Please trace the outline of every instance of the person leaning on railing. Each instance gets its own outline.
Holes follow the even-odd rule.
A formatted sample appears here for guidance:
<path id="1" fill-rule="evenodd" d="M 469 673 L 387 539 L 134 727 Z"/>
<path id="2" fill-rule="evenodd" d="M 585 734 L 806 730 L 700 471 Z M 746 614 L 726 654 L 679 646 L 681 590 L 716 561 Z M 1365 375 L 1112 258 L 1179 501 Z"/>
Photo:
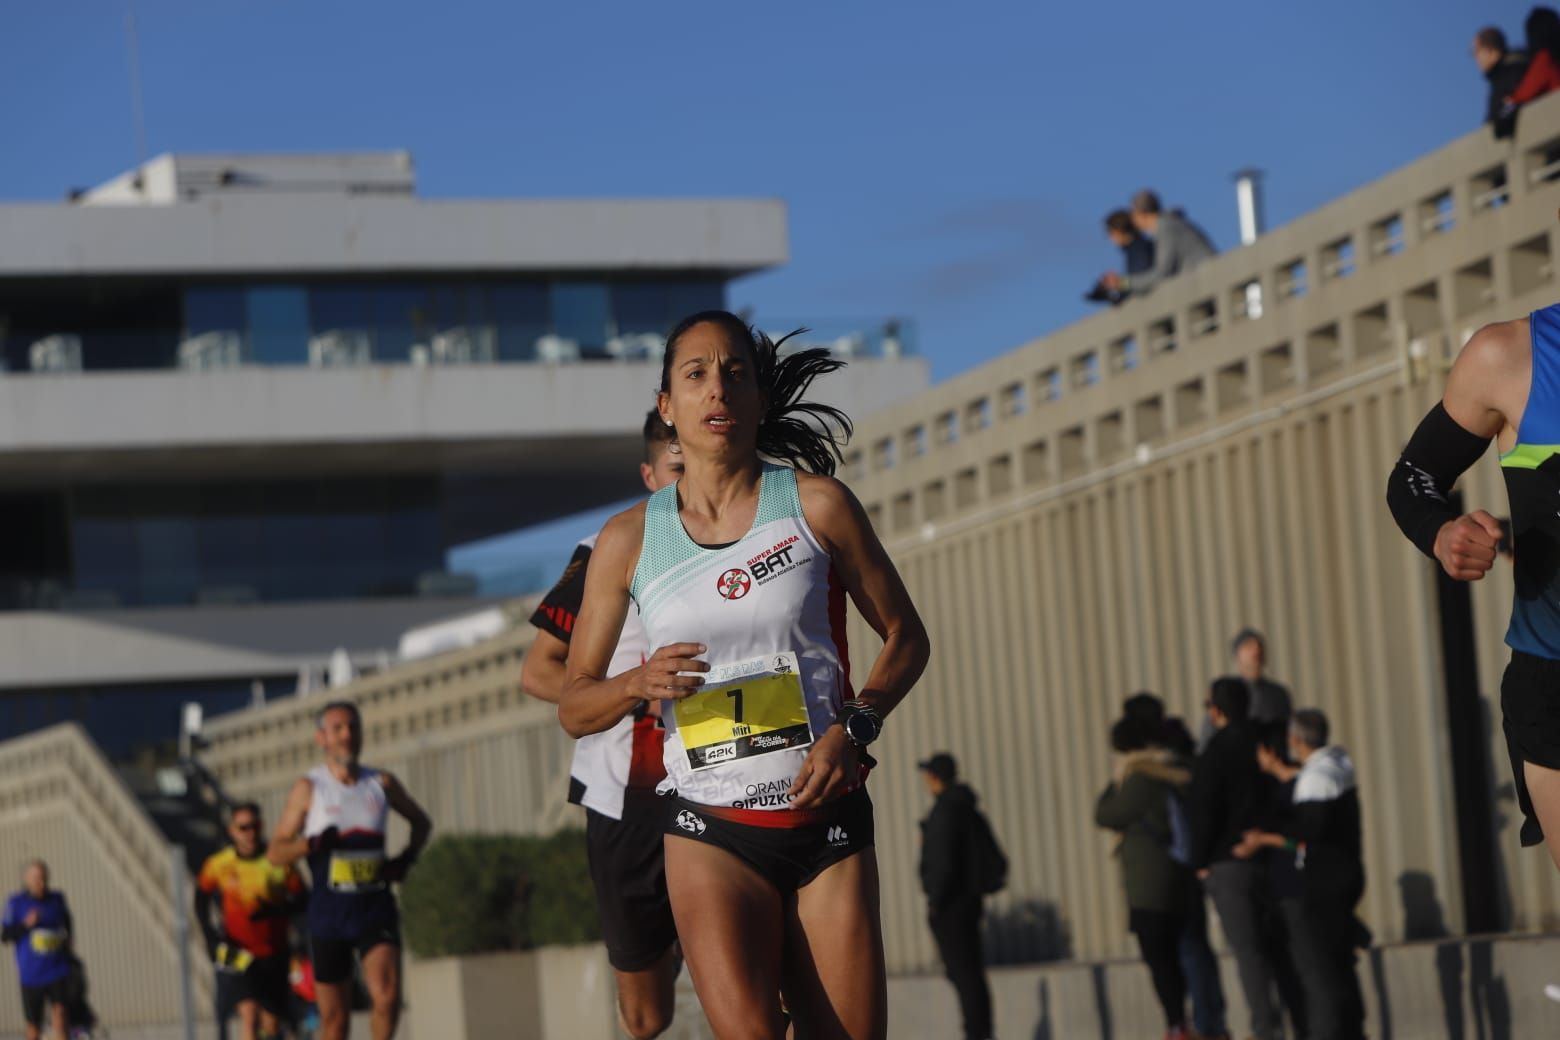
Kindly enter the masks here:
<path id="1" fill-rule="evenodd" d="M 1154 266 L 1149 270 L 1139 274 L 1128 275 L 1112 272 L 1102 278 L 1105 289 L 1133 295 L 1143 295 L 1152 291 L 1160 282 L 1190 270 L 1207 259 L 1217 255 L 1217 251 L 1204 231 L 1188 219 L 1182 210 L 1163 211 L 1159 198 L 1153 191 L 1145 189 L 1133 196 L 1130 219 L 1138 231 L 1152 237 L 1154 244 Z"/>

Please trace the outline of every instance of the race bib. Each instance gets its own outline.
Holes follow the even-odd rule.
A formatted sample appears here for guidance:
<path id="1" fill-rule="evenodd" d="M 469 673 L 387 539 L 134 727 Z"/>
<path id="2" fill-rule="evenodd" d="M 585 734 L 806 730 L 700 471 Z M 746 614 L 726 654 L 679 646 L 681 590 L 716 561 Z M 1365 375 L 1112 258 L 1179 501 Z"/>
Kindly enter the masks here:
<path id="1" fill-rule="evenodd" d="M 63 930 L 55 930 L 36 928 L 29 933 L 29 944 L 33 952 L 42 955 L 52 955 L 63 949 L 67 941 L 67 933 Z"/>
<path id="2" fill-rule="evenodd" d="M 339 850 L 332 853 L 329 864 L 328 883 L 331 890 L 341 892 L 360 892 L 383 888 L 382 871 L 385 858 L 382 851 L 374 850 L 353 851 L 349 850 Z"/>
<path id="3" fill-rule="evenodd" d="M 813 741 L 796 655 L 786 652 L 711 670 L 712 685 L 674 704 L 674 719 L 692 770 L 701 770 L 786 749 L 809 746 Z"/>
<path id="4" fill-rule="evenodd" d="M 215 954 L 214 959 L 219 970 L 227 971 L 236 974 L 241 974 L 247 971 L 254 959 L 253 954 L 242 948 L 225 942 L 218 945 Z"/>

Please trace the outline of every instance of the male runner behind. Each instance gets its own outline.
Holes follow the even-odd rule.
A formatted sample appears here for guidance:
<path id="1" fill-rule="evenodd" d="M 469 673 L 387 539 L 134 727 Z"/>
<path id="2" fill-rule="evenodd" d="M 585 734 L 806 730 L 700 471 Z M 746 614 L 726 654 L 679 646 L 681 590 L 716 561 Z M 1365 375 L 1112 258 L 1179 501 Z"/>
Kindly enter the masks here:
<path id="1" fill-rule="evenodd" d="M 62 893 L 49 888 L 48 866 L 41 860 L 33 860 L 23 870 L 23 889 L 9 896 L 0 925 L 0 940 L 16 945 L 16 958 L 21 988 L 27 1040 L 39 1040 L 46 1002 L 49 1006 L 53 1040 L 66 1040 L 69 1025 L 70 985 L 73 963 L 71 946 L 72 918 Z"/>
<path id="2" fill-rule="evenodd" d="M 313 886 L 307 918 L 323 1040 L 344 1040 L 348 1034 L 354 953 L 360 961 L 363 981 L 372 1002 L 373 1040 L 390 1040 L 399 1020 L 401 980 L 399 914 L 390 885 L 403 879 L 431 835 L 431 819 L 390 773 L 360 765 L 362 726 L 357 705 L 343 700 L 326 704 L 317 715 L 316 741 L 326 759 L 293 784 L 267 854 L 273 864 L 288 865 L 307 857 Z M 396 858 L 385 857 L 386 823 L 391 809 L 407 820 L 411 828 L 409 843 Z"/>
<path id="3" fill-rule="evenodd" d="M 1560 518 L 1554 503 L 1560 488 L 1560 348 L 1560 305 L 1551 305 L 1526 317 L 1481 328 L 1463 347 L 1448 377 L 1442 400 L 1420 422 L 1388 479 L 1387 502 L 1397 524 L 1410 541 L 1456 581 L 1478 581 L 1492 568 L 1503 533 L 1499 521 L 1483 509 L 1460 515 L 1451 507 L 1449 495 L 1458 477 L 1484 454 L 1492 438 L 1497 441 L 1511 511 L 1515 597 L 1506 641 L 1512 652 L 1502 683 L 1503 725 L 1523 821 L 1519 837 L 1524 847 L 1546 842 L 1553 861 L 1560 863 L 1560 693 Z"/>
<path id="4" fill-rule="evenodd" d="M 678 964 L 674 946 L 676 934 L 666 887 L 663 850 L 664 812 L 654 789 L 664 776 L 662 728 L 648 701 L 604 731 L 578 738 L 573 758 L 569 799 L 586 809 L 588 856 L 602 930 L 617 980 L 620 1025 L 631 1038 L 647 1040 L 660 1034 L 671 1024 L 674 1007 L 674 985 Z M 532 696 L 556 705 L 563 692 L 569 640 L 583 598 L 586 567 L 597 536 L 582 541 L 557 585 L 547 594 L 531 619 L 539 631 L 522 665 L 522 687 Z M 645 458 L 640 467 L 641 479 L 651 492 L 676 481 L 684 469 L 674 433 L 653 409 L 647 416 L 643 432 Z M 629 611 L 610 669 L 612 675 L 641 665 L 648 654 L 648 645 L 636 612 Z"/>
<path id="5" fill-rule="evenodd" d="M 289 917 L 305 908 L 308 893 L 295 867 L 274 865 L 266 858 L 260 836 L 262 831 L 261 809 L 255 802 L 240 802 L 230 810 L 228 832 L 233 844 L 205 860 L 196 883 L 195 912 L 216 972 L 217 1019 L 223 1023 L 237 1010 L 243 1040 L 277 1036 L 289 1015 Z M 213 904 L 220 902 L 220 925 L 213 922 Z"/>

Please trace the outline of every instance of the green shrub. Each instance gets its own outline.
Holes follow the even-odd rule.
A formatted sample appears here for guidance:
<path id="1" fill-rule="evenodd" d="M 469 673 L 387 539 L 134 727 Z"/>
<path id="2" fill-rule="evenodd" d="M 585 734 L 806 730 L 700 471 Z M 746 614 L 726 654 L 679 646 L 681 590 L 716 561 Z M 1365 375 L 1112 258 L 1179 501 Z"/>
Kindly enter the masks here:
<path id="1" fill-rule="evenodd" d="M 419 957 L 450 956 L 588 942 L 600 937 L 583 831 L 566 830 L 545 838 L 507 835 L 452 835 L 440 837 L 427 848 L 401 889 L 404 933 L 410 949 Z"/>

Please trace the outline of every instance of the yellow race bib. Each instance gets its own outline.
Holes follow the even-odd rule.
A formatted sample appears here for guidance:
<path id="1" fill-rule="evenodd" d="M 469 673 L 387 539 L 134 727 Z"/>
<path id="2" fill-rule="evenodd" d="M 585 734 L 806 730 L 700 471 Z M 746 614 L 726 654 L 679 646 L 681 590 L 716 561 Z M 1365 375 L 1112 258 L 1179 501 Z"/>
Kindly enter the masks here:
<path id="1" fill-rule="evenodd" d="M 339 850 L 332 853 L 329 864 L 328 881 L 331 890 L 345 892 L 359 892 L 383 888 L 382 869 L 385 858 L 382 852 L 377 850 L 354 851 L 350 850 Z"/>
<path id="2" fill-rule="evenodd" d="M 28 934 L 29 944 L 34 953 L 42 955 L 50 955 L 58 952 L 65 946 L 67 939 L 67 933 L 62 930 L 55 930 L 36 928 Z"/>
<path id="3" fill-rule="evenodd" d="M 701 770 L 790 748 L 805 747 L 813 742 L 802 684 L 795 655 L 788 652 L 720 669 L 725 674 L 751 667 L 752 671 L 739 678 L 728 679 L 675 703 L 674 717 L 691 769 Z"/>

